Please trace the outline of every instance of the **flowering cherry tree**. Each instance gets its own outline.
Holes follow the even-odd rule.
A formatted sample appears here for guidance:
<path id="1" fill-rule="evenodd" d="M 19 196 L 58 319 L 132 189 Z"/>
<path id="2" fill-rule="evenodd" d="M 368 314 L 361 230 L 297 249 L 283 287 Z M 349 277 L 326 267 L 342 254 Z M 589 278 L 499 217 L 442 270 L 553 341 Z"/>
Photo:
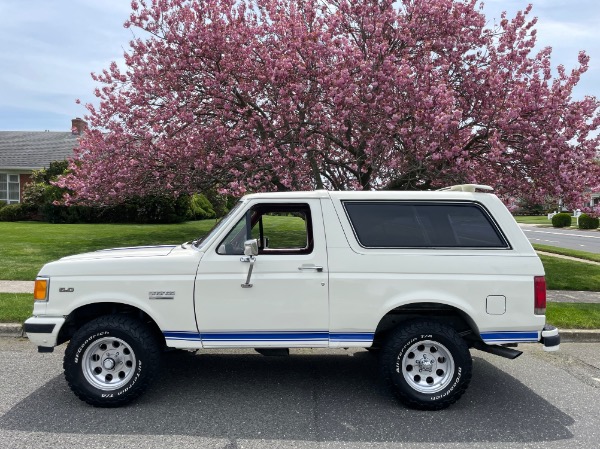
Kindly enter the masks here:
<path id="1" fill-rule="evenodd" d="M 327 189 L 429 189 L 455 183 L 475 182 L 493 185 L 501 195 L 539 199 L 549 195 L 562 198 L 567 205 L 581 205 L 581 193 L 600 184 L 600 167 L 595 159 L 599 141 L 599 102 L 594 96 L 575 101 L 571 92 L 588 66 L 588 56 L 581 52 L 578 66 L 569 72 L 560 65 L 553 75 L 550 47 L 534 53 L 536 30 L 530 7 L 510 19 L 503 15 L 495 25 L 485 19 L 476 0 L 151 0 L 135 0 L 126 27 L 143 30 L 144 37 L 131 40 L 123 70 L 115 63 L 94 77 L 99 105 L 87 104 L 90 131 L 84 136 L 71 164 L 72 173 L 59 182 L 74 192 L 66 201 L 118 202 L 130 196 L 170 192 L 173 196 L 210 187 L 237 194 L 250 190 Z"/>

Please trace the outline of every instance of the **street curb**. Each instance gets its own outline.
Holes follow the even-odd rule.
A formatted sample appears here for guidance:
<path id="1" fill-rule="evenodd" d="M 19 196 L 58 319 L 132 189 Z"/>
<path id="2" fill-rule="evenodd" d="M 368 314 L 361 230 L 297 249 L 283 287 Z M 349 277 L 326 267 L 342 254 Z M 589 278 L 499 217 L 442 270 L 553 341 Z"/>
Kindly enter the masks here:
<path id="1" fill-rule="evenodd" d="M 22 324 L 14 323 L 0 323 L 0 338 L 5 337 L 11 337 L 16 338 L 25 336 Z"/>
<path id="2" fill-rule="evenodd" d="M 561 339 L 561 343 L 575 342 L 584 343 L 588 342 L 593 343 L 600 343 L 600 330 L 589 330 L 575 329 L 561 330 L 559 329 Z"/>
<path id="3" fill-rule="evenodd" d="M 562 343 L 576 342 L 581 343 L 600 343 L 600 329 L 589 330 L 577 329 L 559 329 Z M 0 323 L 0 338 L 13 338 L 26 337 L 22 324 L 14 323 Z"/>

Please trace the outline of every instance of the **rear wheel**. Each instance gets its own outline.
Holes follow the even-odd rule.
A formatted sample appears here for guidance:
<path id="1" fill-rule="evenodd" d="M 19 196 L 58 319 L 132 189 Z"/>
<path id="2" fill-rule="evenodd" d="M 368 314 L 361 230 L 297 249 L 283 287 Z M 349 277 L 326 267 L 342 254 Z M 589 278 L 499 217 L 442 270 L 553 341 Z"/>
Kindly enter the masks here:
<path id="1" fill-rule="evenodd" d="M 124 405 L 139 397 L 147 388 L 158 372 L 161 355 L 161 346 L 157 338 L 145 324 L 128 316 L 122 315 L 110 315 L 98 318 L 86 324 L 75 333 L 66 350 L 63 364 L 65 377 L 72 391 L 82 400 L 94 406 L 103 407 L 112 407 Z"/>
<path id="2" fill-rule="evenodd" d="M 445 408 L 457 401 L 465 391 L 470 381 L 472 369 L 472 361 L 469 350 L 466 344 L 453 328 L 434 321 L 418 320 L 403 325 L 392 332 L 385 343 L 381 355 L 381 366 L 384 379 L 401 401 L 412 408 L 428 410 L 437 410 Z"/>

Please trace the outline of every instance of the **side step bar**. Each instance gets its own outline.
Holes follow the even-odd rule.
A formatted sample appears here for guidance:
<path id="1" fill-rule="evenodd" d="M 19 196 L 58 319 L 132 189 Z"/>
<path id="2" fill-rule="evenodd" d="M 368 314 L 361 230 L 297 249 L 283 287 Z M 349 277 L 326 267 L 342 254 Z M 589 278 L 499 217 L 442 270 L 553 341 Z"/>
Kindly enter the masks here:
<path id="1" fill-rule="evenodd" d="M 273 357 L 289 356 L 289 348 L 254 348 L 256 352 L 264 356 L 275 356 Z"/>
<path id="2" fill-rule="evenodd" d="M 479 350 L 485 352 L 506 358 L 510 359 L 514 359 L 520 356 L 523 352 L 505 346 L 489 345 L 480 341 L 474 342 L 474 347 Z"/>

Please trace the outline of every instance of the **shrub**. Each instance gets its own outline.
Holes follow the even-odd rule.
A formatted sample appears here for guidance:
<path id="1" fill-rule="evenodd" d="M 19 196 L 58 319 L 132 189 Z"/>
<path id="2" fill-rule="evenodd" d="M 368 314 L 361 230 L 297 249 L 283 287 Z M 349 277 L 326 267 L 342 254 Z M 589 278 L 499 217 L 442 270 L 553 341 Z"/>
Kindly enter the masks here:
<path id="1" fill-rule="evenodd" d="M 42 205 L 39 210 L 45 220 L 51 223 L 169 223 L 177 223 L 185 221 L 189 210 L 190 200 L 189 196 L 181 196 L 177 199 L 160 196 L 133 197 L 123 203 L 109 206 L 95 206 L 73 205 L 69 206 L 50 204 Z"/>
<path id="2" fill-rule="evenodd" d="M 68 161 L 52 161 L 47 169 L 33 170 L 31 177 L 31 182 L 25 185 L 23 193 L 23 203 L 35 205 L 39 207 L 61 200 L 68 189 L 61 188 L 53 184 L 59 176 L 67 173 Z"/>
<path id="3" fill-rule="evenodd" d="M 192 220 L 197 220 L 215 218 L 217 215 L 210 201 L 202 194 L 193 194 L 190 199 L 190 207 L 189 207 L 187 219 Z"/>
<path id="4" fill-rule="evenodd" d="M 596 229 L 599 227 L 600 223 L 600 219 L 597 217 L 593 217 L 587 214 L 584 213 L 579 216 L 578 223 L 579 230 L 580 229 Z"/>
<path id="5" fill-rule="evenodd" d="M 26 220 L 30 219 L 33 213 L 32 209 L 26 205 L 20 203 L 16 204 L 7 205 L 1 208 L 0 209 L 0 221 L 19 221 Z"/>
<path id="6" fill-rule="evenodd" d="M 190 205 L 190 197 L 186 195 L 182 195 L 177 198 L 149 195 L 144 197 L 132 198 L 127 202 L 126 207 L 129 213 L 133 212 L 133 216 L 129 221 L 141 223 L 177 223 L 185 221 Z"/>
<path id="7" fill-rule="evenodd" d="M 556 228 L 569 227 L 571 226 L 571 215 L 568 213 L 557 213 L 559 214 L 554 215 L 552 219 L 552 226 Z"/>
<path id="8" fill-rule="evenodd" d="M 44 220 L 50 223 L 91 223 L 98 222 L 99 209 L 86 206 L 68 206 L 49 204 L 45 204 L 39 208 L 39 211 Z"/>
<path id="9" fill-rule="evenodd" d="M 1 209 L 7 205 L 6 201 L 2 200 L 0 200 L 0 209 Z"/>

